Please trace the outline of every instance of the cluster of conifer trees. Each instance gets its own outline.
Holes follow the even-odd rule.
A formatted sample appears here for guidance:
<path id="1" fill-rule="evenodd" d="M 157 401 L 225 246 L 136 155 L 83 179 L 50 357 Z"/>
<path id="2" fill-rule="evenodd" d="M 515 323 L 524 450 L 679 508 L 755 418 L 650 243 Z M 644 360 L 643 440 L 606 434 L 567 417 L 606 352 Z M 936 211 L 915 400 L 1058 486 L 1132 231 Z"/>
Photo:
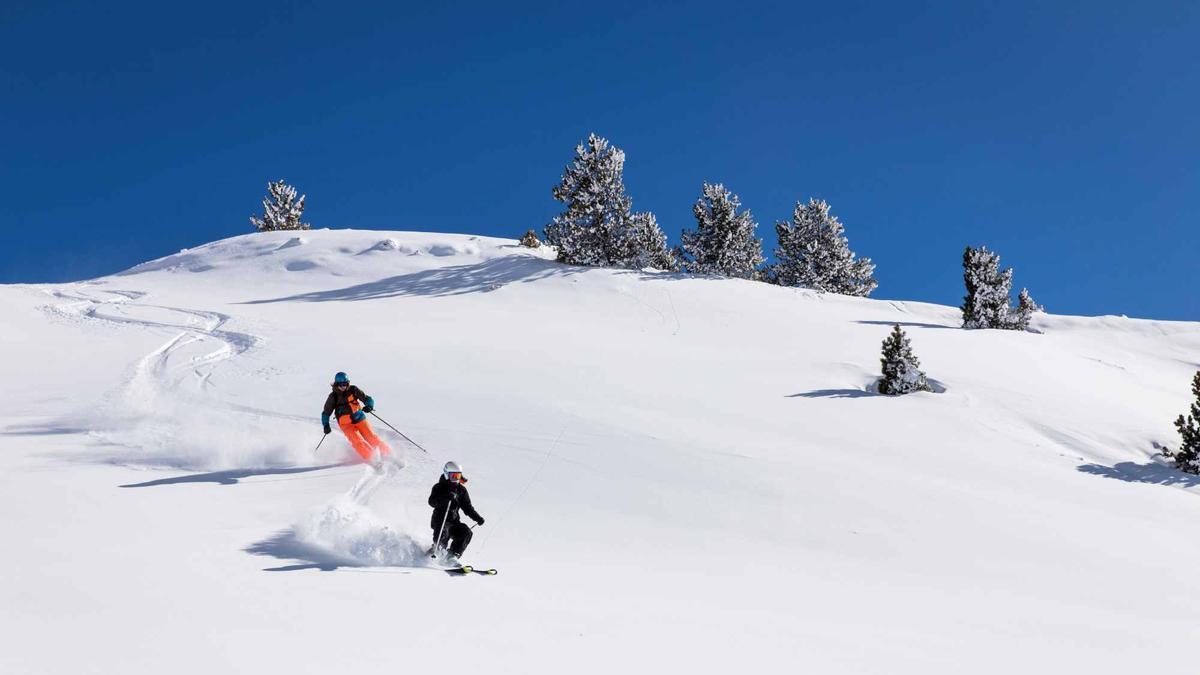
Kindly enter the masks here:
<path id="1" fill-rule="evenodd" d="M 751 212 L 743 208 L 739 197 L 721 183 L 702 183 L 701 193 L 693 207 L 696 226 L 681 233 L 682 244 L 672 249 L 652 212 L 635 212 L 623 181 L 625 152 L 593 133 L 575 148 L 575 155 L 551 194 L 566 207 L 544 229 L 545 243 L 556 247 L 558 260 L 568 264 L 675 271 L 749 279 L 849 295 L 868 296 L 877 286 L 872 262 L 851 252 L 842 224 L 830 213 L 829 204 L 816 199 L 796 204 L 791 221 L 777 223 L 778 244 L 773 265 L 765 265 L 762 240 L 757 237 L 757 225 Z M 527 232 L 525 240 L 535 242 L 536 235 Z"/>
<path id="2" fill-rule="evenodd" d="M 761 240 L 756 236 L 757 225 L 750 211 L 743 208 L 739 198 L 722 184 L 704 182 L 693 210 L 697 226 L 681 233 L 682 245 L 671 249 L 652 212 L 635 212 L 623 181 L 625 152 L 593 133 L 575 148 L 575 155 L 551 194 L 566 207 L 544 229 L 545 242 L 556 248 L 559 262 L 578 265 L 656 269 L 748 279 L 845 295 L 867 297 L 877 288 L 874 263 L 868 258 L 860 258 L 850 249 L 844 227 L 822 199 L 796 203 L 791 220 L 776 223 L 777 244 L 773 263 L 765 264 Z M 1023 288 L 1016 307 L 1010 307 L 1012 269 L 999 271 L 999 256 L 985 248 L 966 248 L 963 260 L 966 294 L 962 308 L 964 328 L 1028 329 L 1033 314 L 1041 309 Z M 898 325 L 884 345 L 881 393 L 901 394 L 930 389 L 903 330 Z M 542 244 L 532 229 L 521 240 L 528 247 Z"/>
<path id="3" fill-rule="evenodd" d="M 557 248 L 557 259 L 566 264 L 641 269 L 646 268 L 748 279 L 839 294 L 866 297 L 877 288 L 874 263 L 868 258 L 858 258 L 850 248 L 842 226 L 825 201 L 814 199 L 796 203 L 791 220 L 776 222 L 777 245 L 774 263 L 766 264 L 753 215 L 724 184 L 704 182 L 693 210 L 696 228 L 682 231 L 682 244 L 672 249 L 652 212 L 634 212 L 623 182 L 625 153 L 600 136 L 592 134 L 575 148 L 575 155 L 551 194 L 566 207 L 544 229 L 545 242 Z M 962 256 L 966 294 L 961 307 L 964 329 L 1030 330 L 1031 317 L 1042 309 L 1023 287 L 1014 306 L 1010 303 L 1013 269 L 1000 270 L 999 256 L 985 247 L 967 247 Z M 903 329 L 897 324 L 883 343 L 881 362 L 883 376 L 876 385 L 881 394 L 898 395 L 931 389 Z M 310 229 L 302 219 L 306 197 L 282 180 L 269 182 L 261 216 L 249 218 L 258 231 Z M 1200 475 L 1200 371 L 1191 385 L 1196 398 L 1189 412 L 1174 421 L 1183 442 L 1177 451 L 1164 451 L 1180 470 Z M 538 247 L 543 243 L 531 229 L 520 239 L 523 246 Z"/>

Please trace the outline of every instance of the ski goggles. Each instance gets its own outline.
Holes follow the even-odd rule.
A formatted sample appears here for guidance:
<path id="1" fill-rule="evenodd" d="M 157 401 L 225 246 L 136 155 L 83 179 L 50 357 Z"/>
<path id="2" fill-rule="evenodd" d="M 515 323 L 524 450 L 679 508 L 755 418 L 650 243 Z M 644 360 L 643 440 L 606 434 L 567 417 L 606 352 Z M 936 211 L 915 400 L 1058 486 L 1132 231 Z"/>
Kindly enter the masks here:
<path id="1" fill-rule="evenodd" d="M 334 386 L 338 388 L 348 388 L 351 384 L 347 382 L 338 382 L 340 383 L 335 383 Z"/>
<path id="2" fill-rule="evenodd" d="M 447 480 L 452 482 L 463 483 L 467 482 L 467 481 L 462 472 L 451 472 L 446 474 Z"/>

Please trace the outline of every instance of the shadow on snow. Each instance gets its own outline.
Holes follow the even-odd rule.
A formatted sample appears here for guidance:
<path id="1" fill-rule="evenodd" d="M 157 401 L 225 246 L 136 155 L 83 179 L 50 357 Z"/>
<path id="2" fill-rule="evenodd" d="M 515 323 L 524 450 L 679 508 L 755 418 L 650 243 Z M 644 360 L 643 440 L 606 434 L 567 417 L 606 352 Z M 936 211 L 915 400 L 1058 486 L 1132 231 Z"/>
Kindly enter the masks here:
<path id="1" fill-rule="evenodd" d="M 863 398 L 870 397 L 899 398 L 899 396 L 881 394 L 878 389 L 880 380 L 875 380 L 859 388 L 825 389 L 803 392 L 787 395 L 786 398 Z M 912 392 L 908 395 L 913 395 L 925 393 L 942 394 L 947 391 L 946 385 L 937 379 L 926 377 L 929 390 L 921 392 Z"/>
<path id="2" fill-rule="evenodd" d="M 1200 476 L 1189 474 L 1156 462 L 1149 462 L 1141 464 L 1133 462 L 1120 462 L 1110 467 L 1092 463 L 1078 466 L 1077 470 L 1081 472 L 1134 483 L 1143 483 L 1190 488 L 1200 486 Z"/>
<path id="3" fill-rule="evenodd" d="M 883 396 L 877 392 L 860 389 L 824 389 L 787 395 L 788 398 L 853 398 Z"/>
<path id="4" fill-rule="evenodd" d="M 303 561 L 296 564 L 267 568 L 263 571 L 295 571 L 313 569 L 324 571 L 333 571 L 341 567 L 359 567 L 363 566 L 331 554 L 316 546 L 301 541 L 293 530 L 287 529 L 279 532 L 269 538 L 251 545 L 243 550 L 250 554 L 277 558 L 283 560 Z"/>
<path id="5" fill-rule="evenodd" d="M 37 425 L 30 425 L 15 425 L 9 426 L 0 431 L 0 435 L 9 436 L 35 436 L 68 435 L 84 433 L 91 431 L 89 428 L 64 425 L 45 424 Z"/>
<path id="6" fill-rule="evenodd" d="M 153 480 L 140 483 L 121 485 L 122 488 L 137 488 L 188 483 L 214 483 L 224 485 L 230 485 L 237 484 L 240 479 L 258 476 L 275 475 L 283 475 L 305 473 L 346 466 L 346 462 L 313 466 L 281 468 L 239 469 L 200 473 Z"/>
<path id="7" fill-rule="evenodd" d="M 930 328 L 941 329 L 958 329 L 961 327 L 937 324 L 916 322 L 896 321 L 872 320 L 860 320 L 855 323 L 867 325 L 893 326 L 898 324 L 902 327 Z"/>
<path id="8" fill-rule="evenodd" d="M 509 256 L 473 264 L 432 269 L 388 278 L 338 289 L 305 293 L 277 298 L 248 301 L 241 304 L 265 304 L 283 302 L 329 302 L 370 300 L 397 297 L 440 297 L 493 291 L 507 284 L 518 282 L 526 283 L 545 278 L 575 274 L 588 268 L 569 266 L 531 256 Z"/>

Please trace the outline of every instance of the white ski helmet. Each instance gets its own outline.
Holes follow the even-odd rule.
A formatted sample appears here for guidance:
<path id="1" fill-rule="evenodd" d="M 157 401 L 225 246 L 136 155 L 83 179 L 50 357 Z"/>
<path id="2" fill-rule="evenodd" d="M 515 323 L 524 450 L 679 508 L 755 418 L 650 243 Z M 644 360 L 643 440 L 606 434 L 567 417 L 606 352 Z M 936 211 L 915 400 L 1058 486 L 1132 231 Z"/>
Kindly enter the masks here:
<path id="1" fill-rule="evenodd" d="M 455 461 L 449 461 L 444 465 L 443 472 L 445 479 L 452 482 L 465 483 L 466 479 L 463 473 L 461 466 Z"/>

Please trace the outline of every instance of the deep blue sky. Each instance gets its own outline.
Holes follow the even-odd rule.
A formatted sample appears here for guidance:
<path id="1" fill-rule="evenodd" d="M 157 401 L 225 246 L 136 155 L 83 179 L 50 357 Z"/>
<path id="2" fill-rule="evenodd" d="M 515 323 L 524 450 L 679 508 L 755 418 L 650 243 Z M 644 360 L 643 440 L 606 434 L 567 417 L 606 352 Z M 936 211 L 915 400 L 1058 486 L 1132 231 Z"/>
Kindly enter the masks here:
<path id="1" fill-rule="evenodd" d="M 638 210 L 653 210 L 672 239 L 694 223 L 690 210 L 704 180 L 726 183 L 755 214 L 768 250 L 774 246 L 773 221 L 789 217 L 795 200 L 823 197 L 846 225 L 852 248 L 878 262 L 879 297 L 959 303 L 962 246 L 987 244 L 1016 270 L 1015 279 L 1053 312 L 1200 320 L 1200 46 L 1200 7 L 1193 3 L 1064 2 L 1016 3 L 760 3 L 550 3 L 518 9 L 501 3 L 337 4 L 264 8 L 224 3 L 27 3 L 8 1 L 0 14 L 0 282 L 62 281 L 101 275 L 205 241 L 247 232 L 268 179 L 284 177 L 308 195 L 307 218 L 316 226 L 443 231 L 512 236 L 545 223 L 559 208 L 549 195 L 577 142 L 594 130 L 627 151 L 626 183 Z"/>

